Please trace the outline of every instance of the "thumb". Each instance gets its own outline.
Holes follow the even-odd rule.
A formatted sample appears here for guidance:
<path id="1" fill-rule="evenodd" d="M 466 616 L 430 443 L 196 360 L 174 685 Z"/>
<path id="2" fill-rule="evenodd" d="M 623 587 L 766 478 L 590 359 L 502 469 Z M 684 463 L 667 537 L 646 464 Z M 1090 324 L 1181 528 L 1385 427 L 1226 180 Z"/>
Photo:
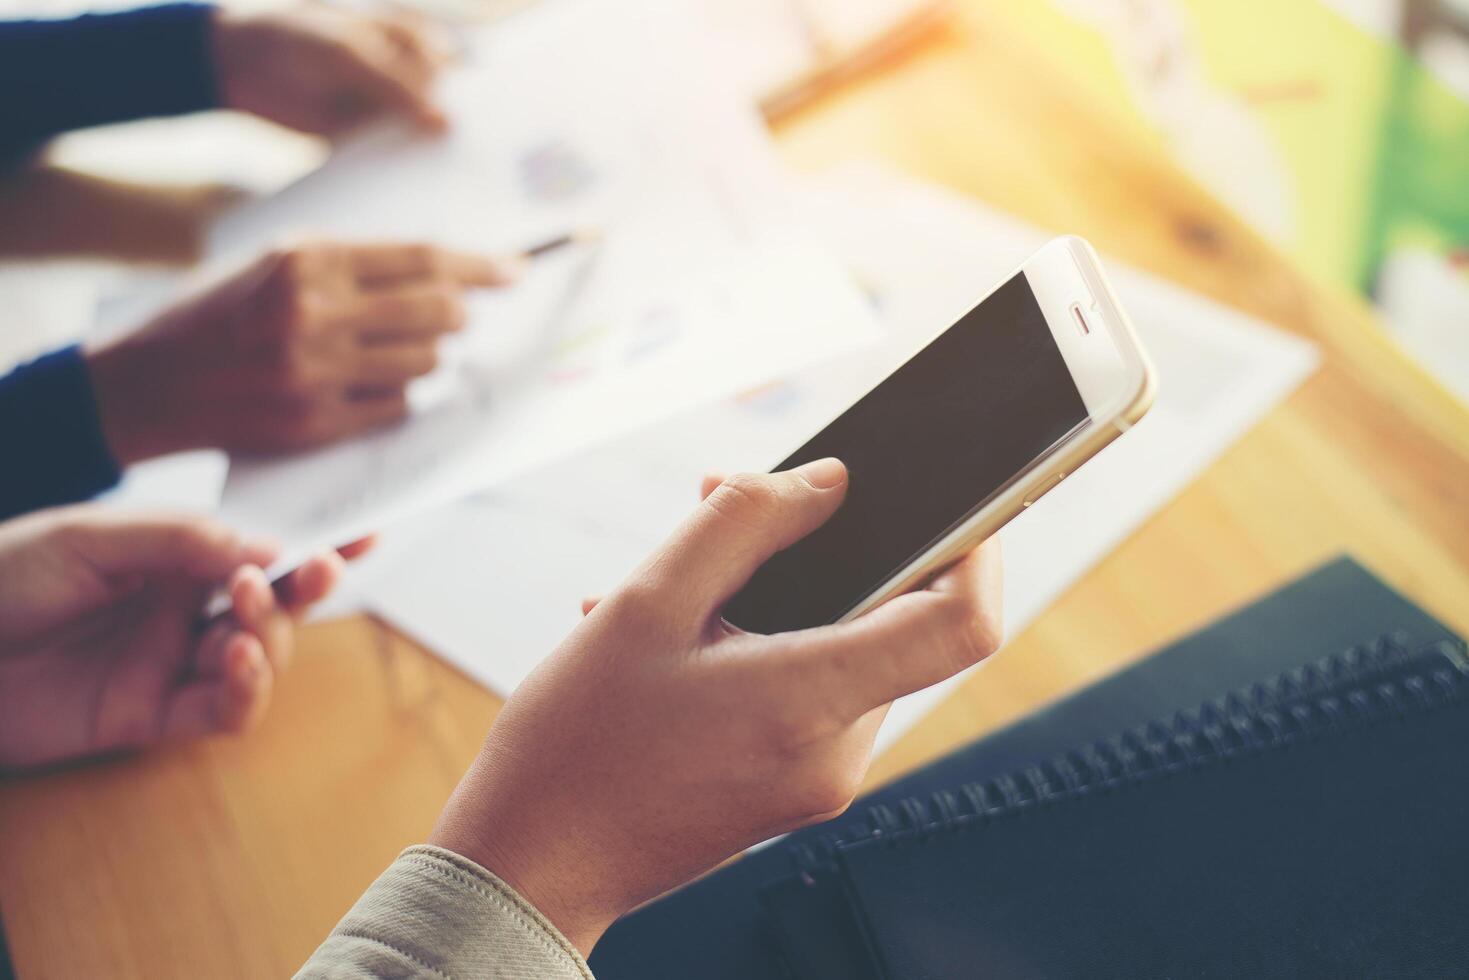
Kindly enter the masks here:
<path id="1" fill-rule="evenodd" d="M 720 609 L 750 578 L 758 568 L 778 552 L 793 545 L 826 522 L 842 504 L 847 488 L 847 471 L 836 458 L 824 458 L 781 473 L 761 475 L 741 474 L 726 480 L 708 496 L 655 561 L 655 575 L 688 597 L 705 614 Z"/>

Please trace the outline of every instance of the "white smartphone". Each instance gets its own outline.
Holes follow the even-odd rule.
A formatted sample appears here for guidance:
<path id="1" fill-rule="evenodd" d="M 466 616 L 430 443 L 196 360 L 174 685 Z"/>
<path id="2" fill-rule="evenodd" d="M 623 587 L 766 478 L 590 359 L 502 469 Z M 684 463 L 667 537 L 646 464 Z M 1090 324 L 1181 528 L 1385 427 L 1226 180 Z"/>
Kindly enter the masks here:
<path id="1" fill-rule="evenodd" d="M 1079 237 L 1061 237 L 1047 244 L 1011 276 L 777 466 L 777 472 L 832 455 L 846 462 L 850 483 L 842 506 L 825 525 L 768 561 L 724 608 L 725 618 L 735 626 L 758 634 L 796 630 L 854 618 L 895 596 L 917 587 L 962 557 L 1138 421 L 1151 405 L 1156 384 L 1154 370 L 1106 279 L 1093 248 Z"/>

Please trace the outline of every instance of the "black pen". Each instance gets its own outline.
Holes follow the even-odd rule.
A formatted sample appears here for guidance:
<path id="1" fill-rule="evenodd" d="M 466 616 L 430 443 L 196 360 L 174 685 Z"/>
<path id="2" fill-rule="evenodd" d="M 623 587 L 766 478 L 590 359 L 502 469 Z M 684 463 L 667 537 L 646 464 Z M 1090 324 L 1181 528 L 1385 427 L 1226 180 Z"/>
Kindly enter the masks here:
<path id="1" fill-rule="evenodd" d="M 589 229 L 582 229 L 557 236 L 525 249 L 520 253 L 523 258 L 530 259 L 537 258 L 573 245 L 590 243 L 599 240 L 601 236 L 597 231 Z"/>

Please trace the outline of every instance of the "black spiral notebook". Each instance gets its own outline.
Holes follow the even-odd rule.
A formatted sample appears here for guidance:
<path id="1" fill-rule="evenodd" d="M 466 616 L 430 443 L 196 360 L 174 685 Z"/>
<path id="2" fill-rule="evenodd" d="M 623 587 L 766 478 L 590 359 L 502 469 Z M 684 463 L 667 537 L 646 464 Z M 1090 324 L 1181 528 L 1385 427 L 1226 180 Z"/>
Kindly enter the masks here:
<path id="1" fill-rule="evenodd" d="M 1461 641 L 1350 560 L 1341 559 L 1121 672 L 864 798 L 846 819 L 797 833 L 643 909 L 615 925 L 591 957 L 599 980 L 623 978 L 910 978 L 1068 976 L 1469 976 L 1469 887 L 1469 766 L 1465 766 L 1466 685 Z"/>
<path id="2" fill-rule="evenodd" d="M 1461 649 L 1445 641 L 1415 654 L 1389 638 L 1160 720 L 1122 732 L 1020 770 L 870 811 L 867 824 L 800 851 L 801 871 L 766 887 L 763 896 L 791 974 L 804 980 L 1005 977 L 1432 977 L 1469 974 L 1469 770 L 1469 676 Z"/>

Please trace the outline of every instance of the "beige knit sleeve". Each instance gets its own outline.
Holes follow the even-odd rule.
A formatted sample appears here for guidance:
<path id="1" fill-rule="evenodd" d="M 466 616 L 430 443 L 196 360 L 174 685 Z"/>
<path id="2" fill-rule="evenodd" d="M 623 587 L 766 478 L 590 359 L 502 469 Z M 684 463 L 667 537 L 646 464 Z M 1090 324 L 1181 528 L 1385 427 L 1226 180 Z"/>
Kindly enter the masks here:
<path id="1" fill-rule="evenodd" d="M 490 872 L 452 852 L 430 846 L 415 846 L 404 851 L 364 894 L 297 974 L 298 980 L 358 980 L 362 978 L 432 978 L 438 980 L 592 980 L 592 974 L 580 954 L 538 911 Z"/>

